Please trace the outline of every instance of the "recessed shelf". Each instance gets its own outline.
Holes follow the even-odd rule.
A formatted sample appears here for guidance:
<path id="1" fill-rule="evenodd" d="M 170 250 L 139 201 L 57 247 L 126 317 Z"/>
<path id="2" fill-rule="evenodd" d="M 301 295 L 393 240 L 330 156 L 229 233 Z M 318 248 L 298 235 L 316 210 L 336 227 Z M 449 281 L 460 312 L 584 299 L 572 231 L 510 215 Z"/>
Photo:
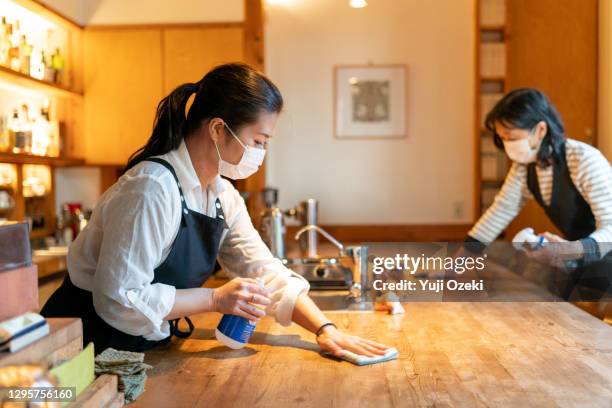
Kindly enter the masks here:
<path id="1" fill-rule="evenodd" d="M 56 157 L 38 156 L 26 154 L 19 154 L 4 152 L 0 152 L 0 163 L 30 164 L 41 164 L 59 167 L 76 166 L 85 164 L 85 160 L 78 158 Z"/>
<path id="2" fill-rule="evenodd" d="M 0 65 L 0 78 L 7 80 L 13 85 L 21 86 L 27 88 L 33 88 L 42 92 L 47 92 L 55 95 L 74 98 L 80 98 L 83 96 L 83 92 L 78 92 L 64 86 L 38 79 L 11 69 L 7 67 Z"/>
<path id="3" fill-rule="evenodd" d="M 490 187 L 501 187 L 503 184 L 505 180 L 503 179 L 487 179 L 483 178 L 482 180 L 481 178 L 481 183 L 483 186 Z"/>
<path id="4" fill-rule="evenodd" d="M 503 77 L 494 77 L 482 76 L 481 79 L 482 82 L 505 82 L 507 78 Z"/>
<path id="5" fill-rule="evenodd" d="M 481 31 L 505 31 L 506 28 L 505 25 L 481 25 L 480 28 Z"/>

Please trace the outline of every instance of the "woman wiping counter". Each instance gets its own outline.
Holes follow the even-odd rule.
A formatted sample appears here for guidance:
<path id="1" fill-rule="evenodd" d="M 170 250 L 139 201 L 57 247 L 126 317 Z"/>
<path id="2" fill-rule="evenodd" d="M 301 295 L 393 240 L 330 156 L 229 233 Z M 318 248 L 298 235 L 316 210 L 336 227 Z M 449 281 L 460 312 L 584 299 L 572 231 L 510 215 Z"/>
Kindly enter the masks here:
<path id="1" fill-rule="evenodd" d="M 349 352 L 372 357 L 384 355 L 389 347 L 338 330 L 307 295 L 308 281 L 288 269 L 270 253 L 252 224 L 243 200 L 230 182 L 222 178 L 242 179 L 254 174 L 262 163 L 283 102 L 280 92 L 268 78 L 244 64 L 226 64 L 213 69 L 198 82 L 181 85 L 159 103 L 152 134 L 146 145 L 130 157 L 126 172 L 100 199 L 94 210 L 91 221 L 69 248 L 68 263 L 69 275 L 40 312 L 45 316 L 77 316 L 83 320 L 85 343 L 93 340 L 97 353 L 108 347 L 126 350 L 146 350 L 168 341 L 172 335 L 185 337 L 192 333 L 179 330 L 177 320 L 182 317 L 212 311 L 258 320 L 268 312 L 283 326 L 294 322 L 314 333 L 321 348 L 337 356 Z M 201 287 L 211 275 L 217 258 L 230 275 L 238 276 L 219 288 L 213 289 Z M 188 99 L 194 95 L 193 103 L 185 115 Z M 262 278 L 266 286 L 262 289 L 254 278 Z"/>
<path id="2" fill-rule="evenodd" d="M 601 291 L 609 291 L 612 272 L 612 174 L 610 163 L 597 149 L 585 143 L 566 137 L 563 123 L 559 114 L 544 94 L 534 89 L 518 89 L 511 92 L 498 102 L 486 118 L 486 128 L 493 133 L 496 146 L 505 151 L 513 163 L 503 185 L 492 204 L 468 233 L 467 242 L 486 244 L 492 242 L 518 214 L 528 199 L 534 198 L 563 236 L 547 232 L 541 234 L 548 242 L 563 244 L 549 246 L 529 254 L 534 258 L 549 263 L 560 257 L 565 262 L 572 261 L 579 265 L 577 279 L 583 284 Z"/>

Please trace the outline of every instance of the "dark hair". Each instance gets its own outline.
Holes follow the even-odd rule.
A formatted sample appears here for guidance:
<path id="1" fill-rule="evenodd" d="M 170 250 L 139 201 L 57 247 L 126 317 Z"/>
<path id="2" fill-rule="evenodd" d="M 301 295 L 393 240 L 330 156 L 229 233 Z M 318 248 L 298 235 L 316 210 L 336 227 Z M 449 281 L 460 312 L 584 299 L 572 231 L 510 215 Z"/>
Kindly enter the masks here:
<path id="1" fill-rule="evenodd" d="M 496 132 L 495 127 L 496 122 L 504 126 L 526 130 L 532 130 L 541 120 L 547 124 L 547 132 L 543 139 L 537 155 L 537 163 L 541 166 L 547 166 L 553 163 L 553 159 L 560 157 L 565 138 L 565 130 L 563 122 L 555 107 L 543 93 L 535 89 L 529 88 L 515 89 L 503 97 L 486 116 L 485 123 L 485 128 L 493 133 L 494 143 L 499 149 L 504 150 L 503 141 Z"/>
<path id="2" fill-rule="evenodd" d="M 204 121 L 217 117 L 222 118 L 235 133 L 244 126 L 256 122 L 261 112 L 281 112 L 283 101 L 280 91 L 268 78 L 246 64 L 240 63 L 233 63 L 218 66 L 210 71 L 198 83 L 186 83 L 179 86 L 158 103 L 152 134 L 146 144 L 130 156 L 125 171 L 150 157 L 164 154 L 179 147 L 185 136 L 198 129 Z M 186 116 L 185 111 L 188 99 L 195 92 L 195 98 Z"/>

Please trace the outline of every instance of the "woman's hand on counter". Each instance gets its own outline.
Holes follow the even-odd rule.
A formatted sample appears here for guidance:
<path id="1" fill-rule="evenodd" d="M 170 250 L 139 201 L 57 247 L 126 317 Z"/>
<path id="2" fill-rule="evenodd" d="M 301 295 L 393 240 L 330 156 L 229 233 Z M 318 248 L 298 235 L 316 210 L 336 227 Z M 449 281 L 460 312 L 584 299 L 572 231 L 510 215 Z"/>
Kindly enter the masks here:
<path id="1" fill-rule="evenodd" d="M 260 287 L 255 279 L 245 278 L 235 278 L 227 283 L 213 290 L 212 301 L 212 310 L 220 313 L 236 315 L 251 320 L 258 320 L 266 314 L 264 310 L 271 302 L 267 290 Z"/>
<path id="2" fill-rule="evenodd" d="M 528 251 L 527 255 L 533 259 L 544 264 L 563 268 L 567 261 L 578 260 L 584 256 L 584 247 L 580 241 L 568 241 L 557 235 L 546 231 L 545 233 L 541 234 L 548 242 L 548 244 L 544 244 L 542 248 L 534 251 Z"/>
<path id="3" fill-rule="evenodd" d="M 380 355 L 384 355 L 389 347 L 373 341 L 345 333 L 332 326 L 328 326 L 323 329 L 321 333 L 317 338 L 317 342 L 322 350 L 330 352 L 336 357 L 340 357 L 343 350 L 350 351 L 357 354 L 372 357 Z"/>
<path id="4" fill-rule="evenodd" d="M 378 355 L 383 355 L 389 347 L 376 342 L 342 332 L 332 325 L 326 325 L 321 331 L 317 337 L 317 342 L 323 351 L 327 351 L 338 357 L 340 356 L 343 350 L 347 350 L 357 354 L 372 357 Z M 325 324 L 330 323 L 330 321 L 316 305 L 306 293 L 302 293 L 298 298 L 293 313 L 293 321 L 311 332 L 316 333 Z"/>

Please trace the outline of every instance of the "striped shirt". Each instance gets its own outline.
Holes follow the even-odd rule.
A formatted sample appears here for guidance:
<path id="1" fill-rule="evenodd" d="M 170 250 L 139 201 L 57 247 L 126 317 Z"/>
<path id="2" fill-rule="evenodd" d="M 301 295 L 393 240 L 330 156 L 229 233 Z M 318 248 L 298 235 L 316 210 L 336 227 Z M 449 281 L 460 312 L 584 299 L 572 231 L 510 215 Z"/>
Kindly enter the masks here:
<path id="1" fill-rule="evenodd" d="M 590 206 L 596 222 L 596 230 L 588 236 L 600 245 L 600 254 L 604 255 L 609 249 L 612 238 L 612 170 L 608 161 L 597 149 L 585 143 L 571 139 L 566 140 L 566 160 L 571 178 L 576 188 Z M 489 243 L 495 240 L 498 236 L 518 214 L 528 200 L 533 197 L 527 186 L 527 165 L 513 163 L 501 189 L 497 195 L 493 203 L 480 218 L 468 234 L 472 238 L 482 243 Z M 553 180 L 553 166 L 542 168 L 535 166 L 542 198 L 548 206 L 551 200 Z"/>

